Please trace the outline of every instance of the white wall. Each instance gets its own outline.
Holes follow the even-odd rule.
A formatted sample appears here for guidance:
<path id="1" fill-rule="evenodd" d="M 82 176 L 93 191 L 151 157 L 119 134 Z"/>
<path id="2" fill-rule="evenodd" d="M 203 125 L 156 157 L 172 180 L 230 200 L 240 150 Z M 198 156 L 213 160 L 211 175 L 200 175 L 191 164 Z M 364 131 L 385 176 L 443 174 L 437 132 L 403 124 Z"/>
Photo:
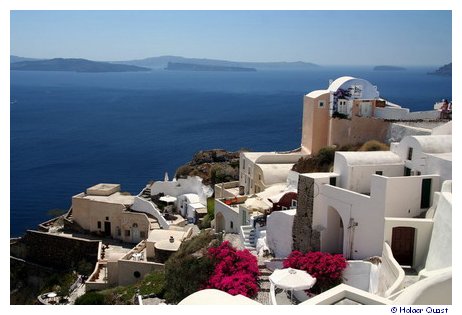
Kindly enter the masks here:
<path id="1" fill-rule="evenodd" d="M 377 171 L 381 171 L 383 176 L 402 176 L 404 170 L 403 165 L 399 164 L 397 165 L 365 165 L 351 166 L 350 169 L 348 178 L 346 178 L 346 187 L 341 186 L 345 188 L 359 193 L 368 194 L 370 193 L 371 180 L 371 176 L 376 174 Z"/>
<path id="2" fill-rule="evenodd" d="M 433 231 L 430 242 L 428 253 L 426 260 L 425 267 L 426 271 L 431 271 L 447 267 L 452 266 L 452 194 L 447 192 L 442 192 L 435 212 Z"/>
<path id="3" fill-rule="evenodd" d="M 372 263 L 360 260 L 349 260 L 347 268 L 344 271 L 342 276 L 344 280 L 343 283 L 362 290 L 369 292 L 370 276 L 371 269 Z"/>
<path id="4" fill-rule="evenodd" d="M 344 228 L 343 247 L 344 256 L 350 259 L 362 259 L 373 256 L 379 256 L 382 250 L 383 236 L 383 213 L 384 209 L 370 197 L 340 188 L 329 185 L 320 185 L 319 203 L 315 210 L 316 216 L 320 216 L 323 227 L 327 227 L 327 209 L 331 207 L 336 209 L 342 219 Z M 328 231 L 327 229 L 321 232 L 321 250 L 323 251 L 331 246 L 325 242 L 329 240 Z M 347 229 L 351 219 L 358 224 L 354 229 Z"/>
<path id="5" fill-rule="evenodd" d="M 267 226 L 266 239 L 268 246 L 274 253 L 276 258 L 284 258 L 288 256 L 291 252 L 293 243 L 292 234 L 292 228 L 296 210 L 287 210 L 283 211 L 278 211 L 274 212 L 267 217 Z"/>
<path id="6" fill-rule="evenodd" d="M 452 305 L 452 268 L 448 268 L 439 273 L 435 274 L 428 278 L 419 281 L 406 288 L 394 301 L 394 304 L 403 305 Z"/>
<path id="7" fill-rule="evenodd" d="M 215 219 L 217 218 L 217 214 L 220 213 L 223 215 L 225 232 L 230 233 L 239 233 L 240 223 L 239 211 L 237 207 L 235 209 L 225 204 L 221 201 L 217 199 L 215 199 Z M 231 222 L 233 222 L 233 228 L 231 228 Z M 217 222 L 214 223 L 217 224 Z M 216 231 L 219 232 L 221 231 Z"/>
<path id="8" fill-rule="evenodd" d="M 439 174 L 441 178 L 441 182 L 443 182 L 447 180 L 452 180 L 452 160 L 443 159 L 437 156 L 427 155 L 426 164 L 426 168 L 425 173 L 428 174 Z"/>
<path id="9" fill-rule="evenodd" d="M 389 244 L 385 242 L 383 245 L 383 251 L 381 257 L 382 262 L 381 262 L 379 274 L 379 288 L 378 295 L 385 297 L 388 297 L 402 289 L 405 276 L 405 272 L 394 258 Z"/>
<path id="10" fill-rule="evenodd" d="M 140 212 L 147 213 L 153 216 L 157 219 L 160 226 L 165 229 L 168 229 L 170 225 L 169 224 L 168 222 L 154 205 L 152 202 L 147 201 L 137 196 L 134 199 L 134 203 L 132 206 L 132 210 Z"/>
<path id="11" fill-rule="evenodd" d="M 387 142 L 397 142 L 408 136 L 415 135 L 430 135 L 431 133 L 431 129 L 427 128 L 414 126 L 410 126 L 405 124 L 395 123 L 391 123 L 387 135 Z"/>
<path id="12" fill-rule="evenodd" d="M 386 178 L 375 175 L 372 177 L 382 181 L 386 181 L 386 187 L 384 192 L 385 200 L 385 216 L 390 217 L 411 218 L 419 215 L 424 209 L 420 209 L 422 192 L 421 187 L 423 179 L 432 179 L 432 185 L 430 195 L 430 206 L 432 203 L 434 192 L 440 188 L 440 183 L 439 176 L 433 175 L 435 176 L 412 176 L 390 177 Z"/>
<path id="13" fill-rule="evenodd" d="M 181 178 L 176 181 L 160 181 L 154 182 L 151 186 L 151 195 L 156 195 L 162 193 L 175 197 L 183 194 L 192 193 L 198 195 L 202 204 L 207 204 L 207 198 L 213 195 L 213 189 L 209 186 L 203 185 L 201 177 L 195 176 L 192 177 L 188 176 L 188 178 L 184 179 Z"/>

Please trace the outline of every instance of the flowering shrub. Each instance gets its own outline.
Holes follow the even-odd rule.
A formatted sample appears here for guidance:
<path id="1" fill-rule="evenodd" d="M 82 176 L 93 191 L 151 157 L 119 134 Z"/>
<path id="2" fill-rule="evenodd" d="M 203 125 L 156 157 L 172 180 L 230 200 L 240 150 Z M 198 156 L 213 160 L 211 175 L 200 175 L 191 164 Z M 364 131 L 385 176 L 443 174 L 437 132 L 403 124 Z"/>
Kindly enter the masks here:
<path id="1" fill-rule="evenodd" d="M 342 283 L 342 272 L 347 266 L 347 262 L 343 255 L 339 254 L 332 254 L 320 252 L 311 252 L 304 254 L 299 251 L 293 251 L 283 262 L 284 269 L 289 267 L 306 271 L 312 276 L 317 279 L 316 284 L 308 291 L 315 293 L 319 293 L 329 289 L 341 283 Z"/>
<path id="2" fill-rule="evenodd" d="M 213 288 L 218 289 L 233 295 L 240 294 L 249 297 L 253 296 L 258 292 L 259 288 L 257 281 L 259 274 L 257 259 L 247 250 L 237 250 L 231 246 L 229 242 L 225 241 L 219 247 L 212 247 L 208 249 L 208 256 L 215 264 L 214 270 L 207 284 L 206 288 Z"/>

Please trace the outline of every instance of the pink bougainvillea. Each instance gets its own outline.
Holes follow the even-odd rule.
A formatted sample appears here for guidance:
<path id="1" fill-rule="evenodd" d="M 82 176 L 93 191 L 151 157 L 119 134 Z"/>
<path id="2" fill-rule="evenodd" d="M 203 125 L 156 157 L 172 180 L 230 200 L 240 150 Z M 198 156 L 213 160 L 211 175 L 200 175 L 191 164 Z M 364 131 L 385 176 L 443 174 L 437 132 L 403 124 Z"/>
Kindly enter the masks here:
<path id="1" fill-rule="evenodd" d="M 293 251 L 283 262 L 284 269 L 290 267 L 296 269 L 304 270 L 317 279 L 316 284 L 310 291 L 314 293 L 319 293 L 329 289 L 341 283 L 342 281 L 342 272 L 347 266 L 347 262 L 343 255 L 339 254 L 332 254 L 321 252 L 311 252 L 304 254 L 298 251 Z"/>
<path id="2" fill-rule="evenodd" d="M 217 247 L 212 247 L 208 249 L 208 255 L 215 262 L 215 267 L 206 287 L 218 289 L 233 295 L 240 294 L 249 297 L 253 296 L 258 292 L 259 288 L 257 281 L 259 274 L 257 259 L 247 250 L 237 250 L 231 246 L 230 242 L 226 241 Z"/>

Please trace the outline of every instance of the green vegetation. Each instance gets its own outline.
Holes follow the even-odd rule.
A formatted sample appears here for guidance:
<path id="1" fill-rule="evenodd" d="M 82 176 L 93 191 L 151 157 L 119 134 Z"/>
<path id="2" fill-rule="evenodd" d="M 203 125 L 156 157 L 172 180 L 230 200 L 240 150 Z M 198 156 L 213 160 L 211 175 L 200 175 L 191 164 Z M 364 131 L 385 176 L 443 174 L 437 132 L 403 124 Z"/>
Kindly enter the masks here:
<path id="1" fill-rule="evenodd" d="M 209 197 L 207 200 L 207 213 L 213 220 L 214 216 L 215 201 L 214 197 Z"/>
<path id="2" fill-rule="evenodd" d="M 90 291 L 81 296 L 76 299 L 75 304 L 78 305 L 100 305 L 109 304 L 107 303 L 104 295 L 98 292 L 92 291 Z"/>
<path id="3" fill-rule="evenodd" d="M 209 197 L 207 200 L 207 214 L 203 217 L 199 226 L 199 228 L 203 229 L 210 228 L 211 226 L 211 222 L 214 218 L 214 214 L 215 200 L 213 197 Z"/>
<path id="4" fill-rule="evenodd" d="M 56 208 L 55 209 L 51 209 L 47 211 L 47 215 L 51 217 L 57 217 L 62 215 L 68 212 L 67 211 L 67 210 Z"/>
<path id="5" fill-rule="evenodd" d="M 389 147 L 388 145 L 378 141 L 374 140 L 369 140 L 371 141 L 368 141 L 361 146 L 358 151 L 389 151 Z"/>
<path id="6" fill-rule="evenodd" d="M 294 166 L 294 167 L 291 169 L 300 173 L 319 172 L 329 172 L 333 165 L 335 153 L 335 147 L 326 147 L 319 150 L 317 155 L 311 157 L 301 158 L 299 160 Z"/>
<path id="7" fill-rule="evenodd" d="M 207 248 L 214 239 L 214 236 L 202 230 L 200 234 L 183 243 L 178 251 L 169 258 L 165 265 L 165 282 L 168 283 L 164 296 L 169 303 L 177 303 L 189 295 L 203 288 L 207 282 L 213 270 L 213 263 L 207 255 Z"/>
<path id="8" fill-rule="evenodd" d="M 154 295 L 162 299 L 165 289 L 165 276 L 163 272 L 158 272 L 153 272 L 145 276 L 143 280 L 135 284 L 127 286 L 120 286 L 96 292 L 92 291 L 88 292 L 76 300 L 76 304 L 85 305 L 107 304 L 108 305 L 122 305 L 133 304 L 136 292 L 138 291 L 140 295 Z"/>
<path id="9" fill-rule="evenodd" d="M 331 172 L 334 164 L 335 151 L 389 151 L 389 146 L 376 140 L 370 140 L 363 144 L 350 144 L 337 148 L 335 146 L 322 148 L 316 155 L 304 158 L 300 158 L 298 162 L 293 166 L 292 170 L 296 171 L 300 173 L 321 172 Z"/>

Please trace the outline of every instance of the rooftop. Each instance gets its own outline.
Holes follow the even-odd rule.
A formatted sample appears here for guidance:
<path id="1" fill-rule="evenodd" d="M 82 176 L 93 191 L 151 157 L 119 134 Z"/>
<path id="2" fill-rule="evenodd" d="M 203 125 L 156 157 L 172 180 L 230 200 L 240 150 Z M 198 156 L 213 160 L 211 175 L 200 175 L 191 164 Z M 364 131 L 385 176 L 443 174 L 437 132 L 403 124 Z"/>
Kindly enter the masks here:
<path id="1" fill-rule="evenodd" d="M 340 156 L 344 158 L 348 165 L 374 165 L 401 164 L 403 163 L 398 155 L 390 151 L 380 151 L 358 152 L 349 152 L 351 151 L 345 152 L 337 151 L 335 154 L 335 160 Z"/>
<path id="2" fill-rule="evenodd" d="M 120 192 L 116 192 L 112 194 L 107 196 L 97 195 L 78 195 L 75 197 L 82 197 L 80 198 L 96 201 L 110 203 L 119 204 L 130 205 L 134 203 L 134 197 L 136 197 L 131 195 L 121 194 Z"/>

